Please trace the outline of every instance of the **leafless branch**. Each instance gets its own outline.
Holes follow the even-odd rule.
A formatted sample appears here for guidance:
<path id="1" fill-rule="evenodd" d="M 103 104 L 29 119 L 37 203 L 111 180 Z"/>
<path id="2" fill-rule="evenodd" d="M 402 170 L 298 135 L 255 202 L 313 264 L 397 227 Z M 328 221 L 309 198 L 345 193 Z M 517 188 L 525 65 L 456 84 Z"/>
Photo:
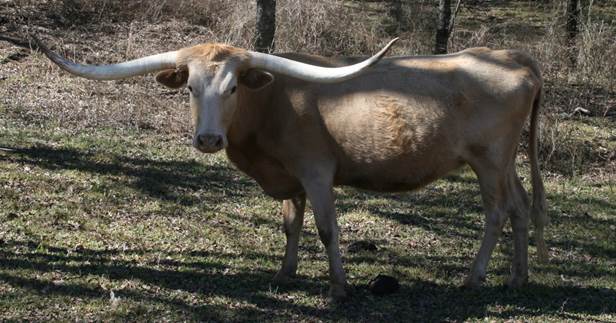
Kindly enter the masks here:
<path id="1" fill-rule="evenodd" d="M 461 4 L 461 0 L 457 0 L 457 2 L 454 10 L 451 17 L 448 29 L 448 31 L 451 36 L 452 30 L 453 32 L 455 20 L 459 10 Z"/>

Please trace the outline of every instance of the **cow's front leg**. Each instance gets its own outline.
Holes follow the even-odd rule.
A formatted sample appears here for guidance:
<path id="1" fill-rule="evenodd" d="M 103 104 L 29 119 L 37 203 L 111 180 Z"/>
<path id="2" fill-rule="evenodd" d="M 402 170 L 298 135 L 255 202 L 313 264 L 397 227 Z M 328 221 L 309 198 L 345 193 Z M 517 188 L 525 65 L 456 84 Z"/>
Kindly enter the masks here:
<path id="1" fill-rule="evenodd" d="M 341 299 L 346 297 L 346 276 L 342 264 L 342 260 L 339 247 L 339 235 L 334 202 L 334 197 L 332 183 L 331 179 L 316 178 L 312 178 L 304 182 L 305 189 L 312 206 L 318 231 L 320 238 L 326 249 L 329 261 L 329 271 L 330 283 L 329 296 L 334 299 Z"/>
<path id="2" fill-rule="evenodd" d="M 303 224 L 305 205 L 305 195 L 282 201 L 282 210 L 284 230 L 287 240 L 284 259 L 283 260 L 282 267 L 274 277 L 274 283 L 279 284 L 287 282 L 290 277 L 294 277 L 296 273 L 298 260 L 298 248 L 299 240 Z"/>

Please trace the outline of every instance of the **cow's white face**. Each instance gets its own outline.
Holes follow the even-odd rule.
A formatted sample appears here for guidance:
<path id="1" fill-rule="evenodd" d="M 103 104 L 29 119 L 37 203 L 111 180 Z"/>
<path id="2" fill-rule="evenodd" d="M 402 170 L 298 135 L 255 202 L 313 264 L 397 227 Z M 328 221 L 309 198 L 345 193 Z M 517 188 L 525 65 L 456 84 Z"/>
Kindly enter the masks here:
<path id="1" fill-rule="evenodd" d="M 187 65 L 176 69 L 165 70 L 156 75 L 156 80 L 163 85 L 173 88 L 179 88 L 185 85 L 190 93 L 190 104 L 194 131 L 193 146 L 200 151 L 206 153 L 213 153 L 223 149 L 228 145 L 227 134 L 238 106 L 238 95 L 240 85 L 244 93 L 260 91 L 271 83 L 274 78 L 270 73 L 254 69 L 243 70 L 241 60 L 228 59 L 217 62 L 205 62 L 201 60 L 189 61 Z"/>
<path id="2" fill-rule="evenodd" d="M 237 107 L 238 77 L 240 66 L 240 62 L 236 60 L 227 60 L 220 62 L 213 62 L 207 63 L 200 60 L 195 60 L 180 68 L 173 70 L 166 70 L 159 73 L 156 78 L 158 82 L 172 88 L 186 86 L 189 92 L 192 123 L 194 129 L 193 146 L 200 151 L 206 153 L 214 153 L 227 147 L 227 133 Z"/>
<path id="3" fill-rule="evenodd" d="M 213 153 L 225 148 L 228 144 L 227 133 L 237 106 L 237 97 L 238 79 L 237 74 L 238 64 L 232 61 L 228 61 L 223 63 L 204 66 L 200 63 L 192 63 L 188 65 L 189 76 L 186 85 L 190 94 L 190 103 L 192 115 L 192 121 L 194 129 L 193 146 L 200 151 L 206 153 Z"/>

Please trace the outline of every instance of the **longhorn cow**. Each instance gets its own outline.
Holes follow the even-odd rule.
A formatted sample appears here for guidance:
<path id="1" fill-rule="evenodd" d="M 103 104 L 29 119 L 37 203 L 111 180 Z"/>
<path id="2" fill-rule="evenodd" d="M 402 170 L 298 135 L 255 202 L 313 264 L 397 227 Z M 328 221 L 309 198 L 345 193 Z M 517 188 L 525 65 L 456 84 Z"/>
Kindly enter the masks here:
<path id="1" fill-rule="evenodd" d="M 537 253 L 540 260 L 548 259 L 543 234 L 547 221 L 545 195 L 537 158 L 537 133 L 542 81 L 537 62 L 520 51 L 476 48 L 441 56 L 391 57 L 379 61 L 393 41 L 372 58 L 359 62 L 352 58 L 333 59 L 299 54 L 269 55 L 220 44 L 205 44 L 116 64 L 99 66 L 75 64 L 39 45 L 51 60 L 70 73 L 94 80 L 120 79 L 157 71 L 156 80 L 169 88 L 188 87 L 194 130 L 193 146 L 201 152 L 213 153 L 224 149 L 230 161 L 239 169 L 255 180 L 269 196 L 282 200 L 283 223 L 287 241 L 282 267 L 273 279 L 277 282 L 285 281 L 296 274 L 298 245 L 303 221 L 306 198 L 311 202 L 319 235 L 329 256 L 330 297 L 339 298 L 346 296 L 346 277 L 339 248 L 339 235 L 334 204 L 333 186 L 344 185 L 378 191 L 401 191 L 417 189 L 466 164 L 477 174 L 486 215 L 484 236 L 465 282 L 465 286 L 477 286 L 484 280 L 489 259 L 508 217 L 511 221 L 515 241 L 509 285 L 517 287 L 528 281 L 528 230 L 529 214 L 534 223 Z M 533 196 L 531 205 L 516 170 L 515 159 L 522 129 L 530 115 L 529 155 Z"/>

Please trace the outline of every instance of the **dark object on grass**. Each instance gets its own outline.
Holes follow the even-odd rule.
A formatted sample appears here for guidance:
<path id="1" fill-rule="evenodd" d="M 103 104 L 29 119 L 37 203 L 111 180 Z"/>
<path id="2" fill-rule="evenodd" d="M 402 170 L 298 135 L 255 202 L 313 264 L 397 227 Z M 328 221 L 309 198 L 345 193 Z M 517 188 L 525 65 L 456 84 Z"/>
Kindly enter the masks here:
<path id="1" fill-rule="evenodd" d="M 400 286 L 398 280 L 395 278 L 390 276 L 384 275 L 379 274 L 373 279 L 369 283 L 369 289 L 373 295 L 382 296 L 389 294 L 394 293 L 398 291 Z"/>
<path id="2" fill-rule="evenodd" d="M 378 249 L 376 245 L 372 242 L 368 241 L 362 241 L 364 240 L 360 241 L 357 241 L 348 246 L 347 250 L 351 253 L 356 253 L 362 251 L 377 251 Z"/>

